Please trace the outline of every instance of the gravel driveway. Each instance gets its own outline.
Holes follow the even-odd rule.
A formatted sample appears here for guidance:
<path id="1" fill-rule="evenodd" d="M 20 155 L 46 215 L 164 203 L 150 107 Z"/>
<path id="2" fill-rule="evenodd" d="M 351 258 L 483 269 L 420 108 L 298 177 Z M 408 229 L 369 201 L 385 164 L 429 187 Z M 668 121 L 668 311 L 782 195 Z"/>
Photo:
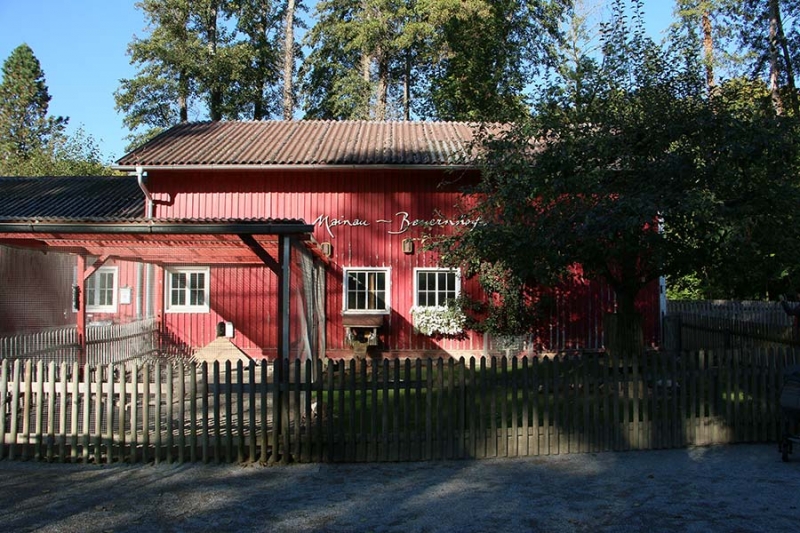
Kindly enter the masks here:
<path id="1" fill-rule="evenodd" d="M 782 464 L 775 445 L 739 445 L 695 449 L 558 456 L 518 459 L 379 464 L 303 464 L 284 467 L 187 465 L 103 466 L 0 462 L 0 531 L 84 532 L 135 531 L 202 532 L 391 531 L 405 532 L 554 531 L 674 532 L 679 531 L 800 531 L 800 458 Z"/>

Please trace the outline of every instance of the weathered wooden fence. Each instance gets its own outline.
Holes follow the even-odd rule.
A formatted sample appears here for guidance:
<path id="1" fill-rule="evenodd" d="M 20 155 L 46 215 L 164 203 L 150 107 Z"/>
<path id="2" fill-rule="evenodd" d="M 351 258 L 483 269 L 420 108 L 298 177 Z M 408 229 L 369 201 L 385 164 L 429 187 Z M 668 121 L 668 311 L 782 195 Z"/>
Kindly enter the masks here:
<path id="1" fill-rule="evenodd" d="M 154 317 L 123 324 L 93 325 L 86 328 L 86 361 L 92 365 L 115 363 L 157 355 L 159 351 L 158 322 Z M 49 329 L 34 333 L 0 337 L 0 359 L 21 359 L 37 361 L 52 362 L 56 364 L 78 362 L 80 350 L 76 325 Z"/>
<path id="2" fill-rule="evenodd" d="M 682 314 L 664 317 L 664 349 L 675 351 L 706 349 L 713 350 L 728 350 L 732 349 L 747 350 L 770 348 L 800 344 L 794 335 L 794 328 L 790 325 L 771 323 L 746 321 L 738 319 L 699 315 Z"/>
<path id="3" fill-rule="evenodd" d="M 0 337 L 0 358 L 7 359 L 15 359 L 22 358 L 36 360 L 53 361 L 57 363 L 74 361 L 78 358 L 79 348 L 77 336 L 77 328 L 72 326 L 47 329 L 34 333 L 23 334 Z"/>
<path id="4" fill-rule="evenodd" d="M 771 325 L 788 327 L 792 326 L 792 317 L 788 317 L 778 302 L 752 301 L 713 300 L 693 301 L 682 301 L 668 300 L 666 310 L 667 316 L 685 315 L 694 316 L 700 316 Z"/>
<path id="5" fill-rule="evenodd" d="M 729 349 L 750 350 L 764 348 L 777 348 L 795 343 L 799 340 L 794 338 L 793 321 L 776 302 L 708 300 L 710 301 L 667 301 L 667 313 L 663 325 L 663 347 L 671 351 L 698 350 L 724 350 Z"/>
<path id="6" fill-rule="evenodd" d="M 556 359 L 385 360 L 369 365 L 359 360 L 322 364 L 315 368 L 320 379 L 312 383 L 311 363 L 258 364 L 237 367 L 189 363 L 108 365 L 96 367 L 26 361 L 2 362 L 0 379 L 1 457 L 55 461 L 185 462 L 394 461 L 476 457 L 522 456 L 681 447 L 716 443 L 775 442 L 782 432 L 778 399 L 785 367 L 799 362 L 794 351 L 683 353 L 678 356 L 656 353 L 634 358 L 614 358 L 596 354 Z"/>

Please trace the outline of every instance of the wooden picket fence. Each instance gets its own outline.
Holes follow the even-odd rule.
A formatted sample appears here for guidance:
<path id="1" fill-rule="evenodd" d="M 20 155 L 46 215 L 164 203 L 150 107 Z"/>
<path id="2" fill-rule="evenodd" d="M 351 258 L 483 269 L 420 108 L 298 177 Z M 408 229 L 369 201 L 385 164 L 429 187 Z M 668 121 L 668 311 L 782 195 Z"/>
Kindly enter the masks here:
<path id="1" fill-rule="evenodd" d="M 799 363 L 797 351 L 649 353 L 639 357 L 615 357 L 599 354 L 553 358 L 425 359 L 411 360 L 300 362 L 232 364 L 152 363 L 90 366 L 5 360 L 0 364 L 0 458 L 69 462 L 176 462 L 405 461 L 582 453 L 618 450 L 638 450 L 740 442 L 776 442 L 784 429 L 778 399 L 786 367 Z"/>
<path id="2" fill-rule="evenodd" d="M 788 327 L 792 326 L 793 318 L 787 315 L 778 302 L 770 301 L 705 300 L 696 301 L 667 300 L 666 316 L 677 316 L 684 315 L 709 317 L 749 323 L 754 323 Z"/>
<path id="3" fill-rule="evenodd" d="M 739 319 L 700 315 L 683 314 L 664 317 L 664 348 L 671 351 L 697 350 L 701 347 L 710 350 L 752 350 L 800 345 L 800 341 L 796 338 L 793 326 L 774 323 L 744 321 Z"/>
<path id="4" fill-rule="evenodd" d="M 146 318 L 124 324 L 98 324 L 87 327 L 85 361 L 92 365 L 117 363 L 130 360 L 157 356 L 160 352 L 159 341 L 159 321 L 155 318 Z M 4 336 L 0 337 L 0 359 L 23 359 L 35 361 L 53 362 L 57 365 L 79 361 L 80 349 L 78 338 L 77 327 L 73 325 L 47 329 L 33 333 L 27 333 Z"/>

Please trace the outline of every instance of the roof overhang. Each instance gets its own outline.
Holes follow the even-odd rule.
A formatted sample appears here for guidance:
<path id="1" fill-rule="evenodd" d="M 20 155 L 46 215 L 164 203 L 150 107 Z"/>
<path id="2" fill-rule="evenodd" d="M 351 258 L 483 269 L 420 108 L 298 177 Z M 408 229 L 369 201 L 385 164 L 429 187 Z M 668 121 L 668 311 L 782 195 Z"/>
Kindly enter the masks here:
<path id="1" fill-rule="evenodd" d="M 22 248 L 158 264 L 162 265 L 179 264 L 274 265 L 280 238 L 288 236 L 311 245 L 313 226 L 300 221 L 176 221 L 140 220 L 128 222 L 66 221 L 50 221 L 0 222 L 0 244 Z"/>
<path id="2" fill-rule="evenodd" d="M 383 164 L 379 165 L 359 164 L 277 164 L 190 164 L 172 165 L 166 164 L 156 165 L 112 165 L 112 169 L 124 172 L 135 172 L 138 167 L 145 171 L 151 170 L 188 171 L 292 171 L 315 170 L 338 171 L 369 170 L 442 170 L 446 171 L 461 170 L 476 170 L 478 166 L 471 164 L 452 164 L 448 165 L 442 164 L 431 165 L 417 164 Z"/>

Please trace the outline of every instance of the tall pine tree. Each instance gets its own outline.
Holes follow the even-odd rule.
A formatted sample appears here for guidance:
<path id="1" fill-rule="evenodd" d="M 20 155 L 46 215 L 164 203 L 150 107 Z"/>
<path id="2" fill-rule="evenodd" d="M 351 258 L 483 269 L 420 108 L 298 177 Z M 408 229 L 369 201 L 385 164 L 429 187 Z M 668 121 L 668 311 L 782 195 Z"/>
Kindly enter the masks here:
<path id="1" fill-rule="evenodd" d="M 51 137 L 63 131 L 68 119 L 48 116 L 50 97 L 43 70 L 32 49 L 26 44 L 22 44 L 13 51 L 3 64 L 2 70 L 3 78 L 0 84 L 0 161 L 24 160 L 47 145 Z"/>

